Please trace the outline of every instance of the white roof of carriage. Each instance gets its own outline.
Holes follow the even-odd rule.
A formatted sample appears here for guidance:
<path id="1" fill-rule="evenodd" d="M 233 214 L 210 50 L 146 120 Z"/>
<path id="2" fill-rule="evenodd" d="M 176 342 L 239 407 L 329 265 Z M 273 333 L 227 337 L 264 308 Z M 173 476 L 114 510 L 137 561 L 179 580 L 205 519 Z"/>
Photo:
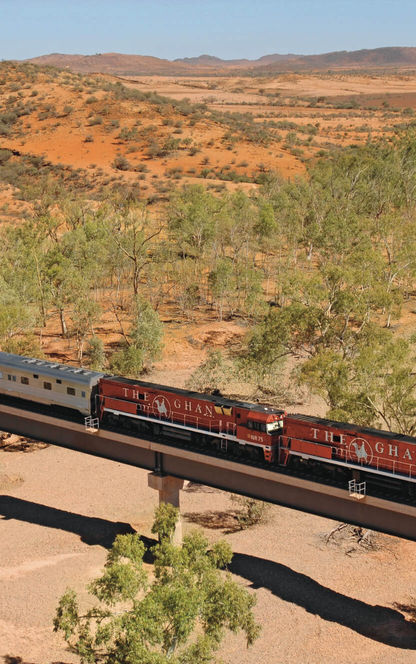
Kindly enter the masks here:
<path id="1" fill-rule="evenodd" d="M 0 351 L 0 368 L 6 369 L 12 371 L 20 371 L 24 373 L 31 373 L 55 379 L 65 380 L 66 382 L 77 383 L 87 386 L 91 386 L 97 383 L 99 379 L 105 374 L 87 369 L 39 359 L 24 357 L 17 355 Z"/>

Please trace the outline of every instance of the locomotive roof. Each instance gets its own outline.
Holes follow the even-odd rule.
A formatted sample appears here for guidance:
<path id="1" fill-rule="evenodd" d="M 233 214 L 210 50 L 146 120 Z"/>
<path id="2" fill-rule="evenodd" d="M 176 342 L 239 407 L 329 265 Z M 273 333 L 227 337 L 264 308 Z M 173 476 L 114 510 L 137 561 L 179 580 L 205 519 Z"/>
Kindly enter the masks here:
<path id="1" fill-rule="evenodd" d="M 97 383 L 98 379 L 104 375 L 103 373 L 50 361 L 33 358 L 24 357 L 17 355 L 0 351 L 0 367 L 6 368 L 12 370 L 33 373 L 53 378 L 65 379 L 73 383 L 78 383 L 87 386 L 91 386 Z"/>
<path id="2" fill-rule="evenodd" d="M 146 389 L 147 388 L 155 390 L 169 392 L 176 395 L 196 399 L 202 399 L 217 405 L 228 407 L 232 407 L 243 408 L 257 412 L 262 412 L 266 414 L 284 414 L 285 410 L 280 410 L 274 407 L 261 404 L 257 404 L 229 399 L 219 394 L 208 394 L 196 392 L 174 387 L 116 376 L 107 376 L 104 377 L 108 380 L 113 380 L 125 384 Z"/>
<path id="3" fill-rule="evenodd" d="M 329 419 L 316 417 L 302 414 L 294 414 L 290 413 L 285 417 L 289 418 L 293 418 L 313 424 L 324 426 L 342 431 L 352 431 L 358 434 L 366 434 L 386 439 L 410 442 L 416 445 L 416 438 L 408 435 L 378 429 L 370 427 L 363 427 L 354 424 L 335 421 Z"/>

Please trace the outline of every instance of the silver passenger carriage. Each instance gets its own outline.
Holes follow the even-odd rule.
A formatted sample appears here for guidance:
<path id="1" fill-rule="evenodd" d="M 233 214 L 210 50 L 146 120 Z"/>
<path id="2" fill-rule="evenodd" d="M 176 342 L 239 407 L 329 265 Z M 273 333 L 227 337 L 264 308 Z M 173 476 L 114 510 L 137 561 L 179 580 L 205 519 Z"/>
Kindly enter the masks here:
<path id="1" fill-rule="evenodd" d="M 15 397 L 49 405 L 56 405 L 75 410 L 85 415 L 91 414 L 98 381 L 104 374 L 102 373 L 49 361 L 19 356 L 10 353 L 0 352 L 0 393 Z"/>

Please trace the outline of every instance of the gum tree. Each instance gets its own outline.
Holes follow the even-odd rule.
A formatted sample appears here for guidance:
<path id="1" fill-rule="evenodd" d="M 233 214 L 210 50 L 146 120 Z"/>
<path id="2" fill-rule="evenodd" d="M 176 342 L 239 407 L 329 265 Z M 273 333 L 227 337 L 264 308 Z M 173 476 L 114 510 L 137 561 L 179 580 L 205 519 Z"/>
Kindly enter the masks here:
<path id="1" fill-rule="evenodd" d="M 127 664 L 208 664 L 212 662 L 227 631 L 244 633 L 248 645 L 252 644 L 260 632 L 252 613 L 255 597 L 235 582 L 227 574 L 220 571 L 231 562 L 232 554 L 228 544 L 220 541 L 210 548 L 204 536 L 196 532 L 186 536 L 181 547 L 173 546 L 171 539 L 178 513 L 172 505 L 161 505 L 156 513 L 153 531 L 159 536 L 159 543 L 153 547 L 154 565 L 150 575 L 143 563 L 145 548 L 138 535 L 122 535 L 117 537 L 109 553 L 103 574 L 89 585 L 88 590 L 96 604 L 84 612 L 79 608 L 79 601 L 74 591 L 68 589 L 60 600 L 54 623 L 54 629 L 63 633 L 65 639 L 82 663 Z"/>

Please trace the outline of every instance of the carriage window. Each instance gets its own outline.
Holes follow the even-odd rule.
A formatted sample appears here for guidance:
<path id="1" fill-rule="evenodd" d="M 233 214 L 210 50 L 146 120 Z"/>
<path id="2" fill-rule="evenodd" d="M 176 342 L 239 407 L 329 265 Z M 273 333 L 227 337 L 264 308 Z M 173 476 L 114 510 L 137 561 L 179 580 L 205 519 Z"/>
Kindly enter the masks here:
<path id="1" fill-rule="evenodd" d="M 29 383 L 29 379 L 27 377 L 23 376 L 21 376 L 21 383 L 25 385 L 28 385 Z"/>
<path id="2" fill-rule="evenodd" d="M 85 398 L 86 394 L 85 391 L 82 391 L 81 394 L 82 398 Z"/>
<path id="3" fill-rule="evenodd" d="M 1 371 L 0 372 L 0 379 L 4 378 L 3 377 L 3 375 Z"/>
<path id="4" fill-rule="evenodd" d="M 40 377 L 36 374 L 33 374 L 33 378 L 37 379 Z"/>
<path id="5" fill-rule="evenodd" d="M 75 396 L 75 389 L 71 387 L 67 387 L 67 394 L 70 395 Z"/>
<path id="6" fill-rule="evenodd" d="M 16 376 L 14 375 L 10 375 L 9 373 L 8 378 L 8 380 L 11 381 L 16 382 Z"/>
<path id="7" fill-rule="evenodd" d="M 44 389 L 49 390 L 53 389 L 52 388 L 52 384 L 49 382 L 44 382 L 43 385 Z"/>
<path id="8" fill-rule="evenodd" d="M 62 380 L 60 379 L 56 379 L 56 383 L 59 384 L 63 383 L 62 382 Z"/>

